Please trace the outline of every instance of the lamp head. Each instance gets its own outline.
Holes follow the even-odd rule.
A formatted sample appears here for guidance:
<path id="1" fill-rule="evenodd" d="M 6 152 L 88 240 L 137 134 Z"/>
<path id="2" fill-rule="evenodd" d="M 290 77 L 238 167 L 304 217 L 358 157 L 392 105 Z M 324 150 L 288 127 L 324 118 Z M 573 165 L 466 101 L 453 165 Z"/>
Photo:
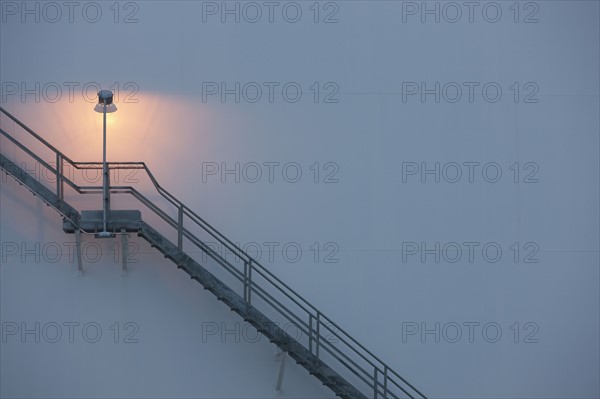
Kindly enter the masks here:
<path id="1" fill-rule="evenodd" d="M 106 113 L 111 113 L 117 111 L 117 107 L 113 102 L 113 95 L 112 91 L 108 90 L 100 90 L 98 93 L 98 102 L 94 108 L 94 111 L 101 113 L 103 113 L 106 107 Z"/>

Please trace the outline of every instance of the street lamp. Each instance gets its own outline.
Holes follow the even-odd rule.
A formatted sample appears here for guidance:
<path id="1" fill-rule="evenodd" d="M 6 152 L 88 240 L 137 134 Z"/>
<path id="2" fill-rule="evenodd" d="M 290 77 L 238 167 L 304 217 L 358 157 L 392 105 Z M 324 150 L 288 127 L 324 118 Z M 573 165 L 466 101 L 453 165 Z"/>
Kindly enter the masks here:
<path id="1" fill-rule="evenodd" d="M 97 233 L 97 237 L 111 237 L 114 235 L 107 230 L 107 223 L 110 204 L 109 189 L 109 172 L 106 157 L 106 114 L 116 112 L 117 108 L 113 101 L 113 93 L 109 90 L 100 90 L 98 93 L 98 102 L 94 108 L 95 112 L 103 113 L 103 231 Z"/>

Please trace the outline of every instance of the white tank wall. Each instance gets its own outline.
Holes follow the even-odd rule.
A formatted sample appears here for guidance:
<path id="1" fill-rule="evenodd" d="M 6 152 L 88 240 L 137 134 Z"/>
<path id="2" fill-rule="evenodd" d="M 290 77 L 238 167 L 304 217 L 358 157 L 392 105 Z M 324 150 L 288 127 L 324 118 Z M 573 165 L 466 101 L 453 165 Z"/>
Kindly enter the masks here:
<path id="1" fill-rule="evenodd" d="M 274 355 L 276 348 L 199 285 L 153 249 L 141 238 L 131 237 L 131 262 L 128 276 L 122 276 L 119 257 L 115 262 L 115 240 L 96 241 L 91 237 L 84 237 L 85 276 L 79 277 L 73 255 L 74 236 L 62 234 L 60 218 L 16 182 L 9 180 L 1 186 L 3 260 L 1 272 L 3 340 L 2 345 L 2 397 L 266 397 L 274 397 L 279 365 Z M 294 362 L 288 360 L 281 396 L 322 398 L 335 396 Z"/>
<path id="2" fill-rule="evenodd" d="M 3 2 L 0 41 L 2 105 L 76 161 L 101 160 L 101 120 L 80 90 L 88 83 L 119 89 L 118 112 L 109 119 L 109 161 L 146 161 L 162 184 L 235 241 L 248 248 L 262 247 L 262 261 L 430 397 L 598 397 L 599 274 L 598 3 L 561 1 L 521 3 L 518 24 L 510 2 L 478 4 L 471 24 L 465 7 L 458 23 L 448 23 L 450 9 L 441 2 L 426 3 L 440 9 L 440 24 L 409 13 L 422 2 L 320 2 L 319 23 L 313 23 L 314 2 L 278 3 L 272 24 L 265 13 L 258 23 L 232 22 L 232 16 L 202 14 L 224 3 L 140 1 L 121 4 L 117 24 L 110 3 L 98 2 L 102 15 L 97 23 L 89 23 L 96 3 L 80 2 L 71 22 L 64 4 L 62 17 L 50 24 L 52 9 L 39 3 L 40 21 L 23 12 L 21 2 Z M 97 345 L 82 340 L 37 343 L 10 336 L 1 344 L 2 396 L 272 397 L 277 370 L 272 344 L 232 335 L 202 338 L 203 323 L 245 328 L 241 320 L 138 238 L 139 260 L 124 279 L 107 240 L 100 263 L 86 264 L 87 275 L 81 279 L 69 258 L 51 264 L 42 252 L 40 262 L 5 252 L 14 245 L 68 248 L 74 237 L 63 235 L 59 217 L 13 181 L 3 178 L 0 190 L 2 259 L 1 323 L 98 322 L 104 331 Z M 232 96 L 202 95 L 215 82 L 233 86 L 298 83 L 304 94 L 295 104 L 278 92 L 270 103 L 267 92 L 254 104 L 242 92 L 239 104 Z M 290 361 L 284 383 L 283 397 L 332 397 L 331 392 Z M 413 88 L 412 82 L 452 89 L 454 81 L 466 91 L 458 102 L 450 103 L 450 90 L 436 103 L 433 95 L 402 97 L 402 90 Z M 470 103 L 464 82 L 497 83 L 504 93 L 497 103 L 476 95 Z M 112 343 L 111 324 L 137 323 L 139 343 Z M 468 179 L 468 163 L 499 165 L 503 175 L 497 183 L 487 182 L 479 169 L 472 183 Z M 402 175 L 414 163 L 431 168 L 440 163 L 440 183 L 433 182 L 431 175 Z M 412 242 L 432 248 L 440 242 L 439 263 L 434 255 L 408 254 Z M 302 9 L 301 21 L 289 24 L 280 13 L 285 5 Z M 490 242 L 504 251 L 497 262 L 484 258 L 480 248 Z M 480 12 L 497 4 L 503 12 L 499 22 L 489 23 Z M 240 176 L 209 174 L 213 166 L 232 168 L 239 162 Z M 80 209 L 98 209 L 99 198 L 72 199 Z M 463 257 L 453 264 L 450 260 L 452 243 L 460 243 Z M 469 263 L 467 241 L 479 244 L 473 263 Z M 451 184 L 453 163 L 461 165 L 463 177 Z M 324 103 L 325 95 L 337 87 L 336 103 Z M 250 12 L 247 3 L 226 2 L 229 6 Z M 262 177 L 252 184 L 255 164 L 261 165 Z M 525 103 L 525 96 L 537 88 L 536 103 Z M 523 257 L 536 248 L 535 263 L 525 263 Z M 124 23 L 123 18 L 133 10 L 138 23 Z M 335 13 L 338 23 L 321 23 L 328 13 Z M 339 263 L 324 262 L 331 248 L 340 248 L 330 259 Z M 292 249 L 300 246 L 303 253 L 296 262 Z M 494 326 L 500 326 L 502 334 L 494 344 Z M 439 335 L 420 333 L 439 325 Z M 317 103 L 314 98 L 314 81 L 321 87 Z M 3 128 L 20 135 L 3 117 Z M 519 163 L 518 184 L 510 166 Z M 531 12 L 538 23 L 522 23 Z M 140 175 L 134 175 L 144 189 L 149 185 Z M 519 83 L 518 103 L 514 98 L 514 83 Z M 472 342 L 468 339 L 469 325 L 475 326 Z M 453 344 L 457 324 L 463 333 Z M 532 171 L 537 182 L 523 182 Z M 56 102 L 53 89 L 63 89 Z M 271 262 L 268 246 L 276 246 Z M 276 169 L 270 182 L 269 164 Z M 303 173 L 294 184 L 296 169 Z M 76 88 L 69 99 L 68 85 Z"/>

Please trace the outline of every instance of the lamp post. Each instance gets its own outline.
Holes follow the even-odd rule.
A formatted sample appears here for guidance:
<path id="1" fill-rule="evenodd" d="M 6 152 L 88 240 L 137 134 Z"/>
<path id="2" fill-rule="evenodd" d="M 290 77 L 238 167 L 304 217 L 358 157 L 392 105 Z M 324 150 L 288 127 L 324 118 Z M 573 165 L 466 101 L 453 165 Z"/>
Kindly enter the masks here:
<path id="1" fill-rule="evenodd" d="M 95 112 L 103 113 L 103 231 L 97 233 L 97 237 L 111 237 L 114 235 L 107 230 L 109 209 L 110 205 L 109 182 L 109 172 L 106 157 L 106 114 L 116 112 L 117 108 L 113 101 L 113 93 L 109 90 L 100 90 L 98 93 L 98 102 L 94 108 Z"/>

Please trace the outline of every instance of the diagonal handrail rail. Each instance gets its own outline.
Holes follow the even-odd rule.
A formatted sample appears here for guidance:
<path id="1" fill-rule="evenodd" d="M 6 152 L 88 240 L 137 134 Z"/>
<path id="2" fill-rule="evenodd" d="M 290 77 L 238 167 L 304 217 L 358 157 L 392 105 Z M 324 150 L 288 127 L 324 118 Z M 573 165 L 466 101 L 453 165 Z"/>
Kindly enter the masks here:
<path id="1" fill-rule="evenodd" d="M 161 186 L 145 162 L 109 162 L 109 169 L 142 170 L 146 173 L 158 193 L 176 208 L 178 217 L 175 219 L 132 186 L 110 186 L 111 193 L 131 195 L 177 231 L 177 245 L 180 258 L 183 254 L 183 239 L 185 238 L 208 255 L 227 271 L 244 284 L 244 300 L 252 307 L 251 294 L 255 294 L 273 309 L 299 328 L 309 339 L 308 348 L 319 360 L 320 350 L 325 351 L 368 386 L 374 398 L 400 398 L 400 392 L 410 398 L 426 398 L 425 395 L 328 317 L 265 267 L 173 195 Z M 56 160 L 56 168 L 44 160 L 4 130 L 0 129 L 1 134 L 51 172 L 56 175 L 56 193 L 60 201 L 64 200 L 64 183 L 80 194 L 102 193 L 102 186 L 80 186 L 69 179 L 63 172 L 65 162 L 77 169 L 102 169 L 102 162 L 75 162 L 3 108 L 0 106 L 0 111 L 47 148 L 54 153 Z M 244 266 L 243 272 L 184 227 L 184 219 L 191 221 L 215 239 L 243 262 Z M 307 321 L 273 296 L 270 291 L 251 279 L 253 272 L 261 276 L 268 286 L 281 294 L 308 315 Z M 350 351 L 350 355 L 337 345 L 330 341 L 332 335 Z M 370 369 L 357 363 L 356 355 L 369 365 Z M 327 331 L 326 335 L 321 331 Z"/>

